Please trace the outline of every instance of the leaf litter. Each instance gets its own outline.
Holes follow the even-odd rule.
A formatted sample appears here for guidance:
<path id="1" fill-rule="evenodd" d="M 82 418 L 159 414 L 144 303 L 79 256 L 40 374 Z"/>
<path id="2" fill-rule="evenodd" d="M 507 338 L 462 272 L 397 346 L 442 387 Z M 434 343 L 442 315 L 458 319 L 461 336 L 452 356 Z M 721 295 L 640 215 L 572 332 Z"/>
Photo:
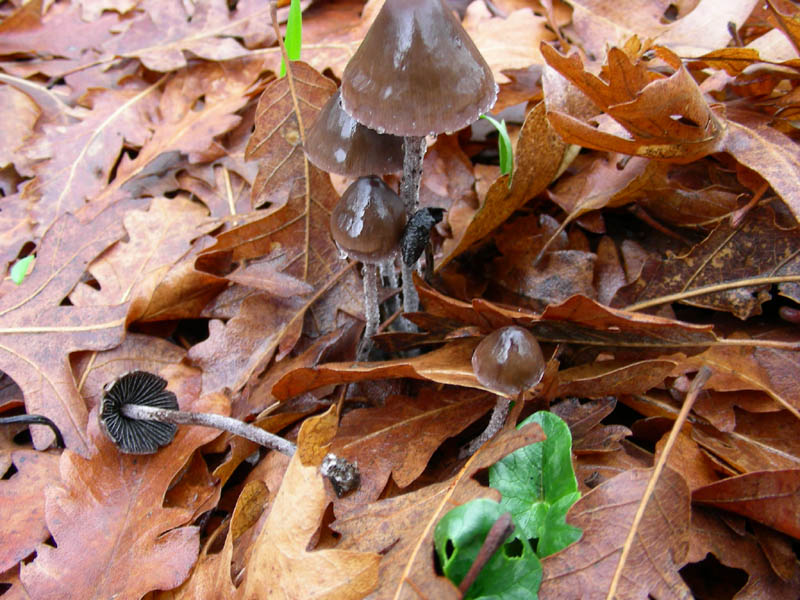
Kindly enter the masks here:
<path id="1" fill-rule="evenodd" d="M 499 84 L 499 97 L 514 157 L 512 175 L 499 174 L 496 141 L 475 128 L 430 140 L 422 178 L 422 205 L 448 210 L 431 235 L 436 266 L 432 280 L 414 279 L 422 300 L 415 333 L 393 331 L 392 282 L 384 290 L 384 323 L 372 361 L 354 361 L 363 315 L 359 269 L 341 259 L 328 231 L 329 215 L 349 181 L 317 170 L 302 153 L 305 134 L 379 10 L 381 1 L 303 2 L 302 56 L 278 79 L 281 54 L 267 4 L 256 2 L 38 2 L 0 4 L 0 111 L 8 125 L 0 135 L 0 246 L 7 275 L 0 288 L 0 415 L 41 414 L 58 424 L 68 447 L 53 448 L 49 428 L 0 425 L 4 525 L 0 551 L 2 590 L 12 597 L 153 598 L 458 598 L 434 553 L 434 530 L 453 507 L 513 505 L 514 518 L 526 523 L 520 545 L 541 557 L 541 580 L 523 579 L 526 597 L 793 597 L 800 584 L 797 475 L 800 471 L 797 304 L 800 290 L 797 120 L 800 16 L 790 1 L 668 4 L 641 0 L 630 6 L 590 0 L 453 2 Z M 123 456 L 100 434 L 95 415 L 105 384 L 135 368 L 161 372 L 185 409 L 232 414 L 297 441 L 300 450 L 291 461 L 215 431 L 186 426 L 158 455 Z M 528 328 L 543 345 L 548 370 L 502 432 L 468 459 L 458 451 L 483 429 L 496 397 L 476 381 L 469 358 L 482 336 L 511 323 Z M 537 468 L 530 460 L 495 490 L 498 470 L 544 437 L 538 427 L 513 428 L 535 412 L 540 420 L 560 415 L 564 432 L 543 424 L 549 445 L 571 436 L 558 464 L 574 468 L 575 484 L 559 488 L 571 502 L 529 524 L 522 515 L 551 502 L 547 491 L 558 479 L 550 463 L 542 493 L 519 497 L 510 482 Z M 357 462 L 362 486 L 339 499 L 317 471 L 328 450 Z M 572 542 L 549 553 L 547 525 Z M 29 256 L 31 261 L 19 286 L 11 280 L 11 266 Z M 706 367 L 712 372 L 700 391 L 690 383 Z M 284 24 L 290 3 L 281 1 L 277 20 Z M 485 568 L 511 568 L 508 555 Z"/>

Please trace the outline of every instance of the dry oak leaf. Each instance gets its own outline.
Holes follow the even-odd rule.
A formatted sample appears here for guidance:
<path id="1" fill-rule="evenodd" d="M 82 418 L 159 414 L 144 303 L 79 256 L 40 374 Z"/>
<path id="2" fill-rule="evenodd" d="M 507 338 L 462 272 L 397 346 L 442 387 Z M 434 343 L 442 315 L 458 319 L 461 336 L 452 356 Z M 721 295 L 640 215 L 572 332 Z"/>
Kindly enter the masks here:
<path id="1" fill-rule="evenodd" d="M 103 44 L 104 53 L 112 55 L 106 61 L 128 58 L 138 58 L 148 69 L 165 72 L 179 69 L 188 65 L 187 57 L 192 55 L 211 61 L 226 61 L 247 56 L 254 45 L 270 45 L 276 42 L 269 15 L 269 5 L 255 0 L 244 0 L 236 3 L 233 8 L 224 0 L 204 0 L 186 5 L 178 0 L 150 0 L 139 4 L 143 11 L 136 14 L 121 33 Z M 279 11 L 279 21 L 285 21 L 289 8 L 284 8 Z M 276 51 L 274 61 L 277 66 L 278 56 Z"/>
<path id="2" fill-rule="evenodd" d="M 665 260 L 647 262 L 638 280 L 621 290 L 613 304 L 618 306 L 624 303 L 635 310 L 638 305 L 653 305 L 662 298 L 670 296 L 685 304 L 730 312 L 742 320 L 761 313 L 761 305 L 772 298 L 769 289 L 773 282 L 747 287 L 747 280 L 762 278 L 779 278 L 783 276 L 800 276 L 800 227 L 785 229 L 776 223 L 774 211 L 767 207 L 760 207 L 749 212 L 742 222 L 732 227 L 727 219 L 722 221 L 705 239 L 683 255 L 678 256 L 668 253 Z M 699 295 L 702 289 L 725 286 L 730 288 Z"/>
<path id="3" fill-rule="evenodd" d="M 189 579 L 176 589 L 159 595 L 159 600 L 206 600 L 212 598 L 216 600 L 234 600 L 237 590 L 231 579 L 231 564 L 233 557 L 234 544 L 246 530 L 255 524 L 264 509 L 269 497 L 269 491 L 263 481 L 255 480 L 247 483 L 239 495 L 230 522 L 223 549 L 217 553 L 209 553 L 209 543 L 203 549 Z"/>
<path id="4" fill-rule="evenodd" d="M 793 577 L 784 581 L 776 573 L 768 561 L 754 536 L 746 533 L 742 535 L 736 532 L 712 509 L 697 506 L 693 508 L 690 552 L 688 557 L 690 562 L 697 562 L 706 558 L 709 553 L 713 554 L 722 564 L 745 571 L 748 577 L 744 586 L 736 593 L 735 600 L 753 600 L 787 598 L 795 598 L 800 584 L 800 574 L 796 568 Z"/>
<path id="5" fill-rule="evenodd" d="M 692 502 L 710 505 L 742 515 L 771 527 L 800 540 L 800 522 L 797 517 L 800 513 L 800 468 L 752 472 L 715 482 L 693 491 Z"/>
<path id="6" fill-rule="evenodd" d="M 729 22 L 740 28 L 751 14 L 758 0 L 729 0 L 723 3 L 712 0 L 707 0 L 677 5 L 681 11 L 674 22 L 668 23 L 663 19 L 667 4 L 648 0 L 629 0 L 625 2 L 617 2 L 613 0 L 571 0 L 573 26 L 583 48 L 598 58 L 603 56 L 607 46 L 621 44 L 633 35 L 654 39 L 660 44 L 669 47 L 682 56 L 696 56 L 728 45 L 731 39 Z M 683 14 L 686 6 L 691 12 Z"/>
<path id="7" fill-rule="evenodd" d="M 37 559 L 22 568 L 21 578 L 27 591 L 35 598 L 61 600 L 68 589 L 70 595 L 88 600 L 113 598 L 137 600 L 152 590 L 173 588 L 183 582 L 196 560 L 199 549 L 199 530 L 188 524 L 194 516 L 194 510 L 182 508 L 165 508 L 162 503 L 171 483 L 197 449 L 220 435 L 216 430 L 189 426 L 180 428 L 173 442 L 151 456 L 124 455 L 100 432 L 95 409 L 89 426 L 93 452 L 87 460 L 67 449 L 61 456 L 61 484 L 48 488 L 46 506 L 47 524 L 58 546 L 41 545 L 37 547 Z M 184 410 L 226 413 L 230 404 L 220 396 L 199 398 L 199 375 L 183 367 L 164 373 Z"/>
<path id="8" fill-rule="evenodd" d="M 93 89 L 81 98 L 80 120 L 74 120 L 68 124 L 44 124 L 41 132 L 30 140 L 23 152 L 27 159 L 37 161 L 33 166 L 36 177 L 23 186 L 23 199 L 36 202 L 33 210 L 37 223 L 37 234 L 41 235 L 46 227 L 65 212 L 75 212 L 107 188 L 112 170 L 116 164 L 124 145 L 141 146 L 147 141 L 149 129 L 149 115 L 156 110 L 158 84 L 150 84 L 137 80 L 131 80 L 115 89 Z"/>
<path id="9" fill-rule="evenodd" d="M 544 576 L 538 596 L 550 599 L 605 598 L 650 475 L 652 469 L 632 469 L 598 486 L 575 503 L 568 513 L 568 523 L 584 530 L 580 542 L 542 560 Z M 664 599 L 688 600 L 692 595 L 677 570 L 685 564 L 689 547 L 690 515 L 689 489 L 681 476 L 667 468 L 662 473 L 647 506 L 622 573 L 615 598 L 635 600 L 649 596 Z"/>
<path id="10" fill-rule="evenodd" d="M 336 88 L 334 83 L 304 62 L 294 61 L 290 69 L 294 92 L 290 86 L 288 76 L 269 83 L 260 97 L 256 111 L 254 131 L 248 142 L 244 155 L 247 160 L 259 159 L 259 170 L 251 192 L 251 200 L 254 207 L 266 204 L 283 204 L 294 186 L 295 181 L 309 176 L 304 166 L 307 161 L 303 148 L 306 130 L 313 124 L 317 114 Z M 297 109 L 301 113 L 298 120 Z"/>
<path id="11" fill-rule="evenodd" d="M 545 70 L 543 81 L 548 120 L 565 141 L 585 147 L 678 162 L 690 162 L 718 150 L 720 140 L 725 136 L 726 120 L 716 115 L 705 99 L 702 92 L 677 55 L 662 47 L 654 47 L 655 54 L 673 69 L 671 76 L 664 76 L 649 69 L 645 60 L 634 62 L 622 49 L 614 47 L 609 50 L 603 79 L 585 70 L 583 62 L 577 54 L 565 56 L 543 43 L 542 52 L 550 68 Z M 575 106 L 581 100 L 585 103 L 587 99 L 594 106 L 594 114 L 585 114 L 586 106 L 576 112 Z M 588 121 L 599 122 L 599 127 L 591 125 Z"/>
<path id="12" fill-rule="evenodd" d="M 417 600 L 422 597 L 440 600 L 453 600 L 460 597 L 453 583 L 435 573 L 432 557 L 434 527 L 441 517 L 452 508 L 479 497 L 499 500 L 499 492 L 479 484 L 473 477 L 476 472 L 488 467 L 518 448 L 543 440 L 544 436 L 538 425 L 529 425 L 519 430 L 510 427 L 480 448 L 452 478 L 409 493 L 362 506 L 340 516 L 330 527 L 344 535 L 338 547 L 356 550 L 379 552 L 384 556 L 380 564 L 379 586 L 372 597 Z"/>
<path id="13" fill-rule="evenodd" d="M 99 306 L 63 306 L 62 302 L 83 275 L 89 262 L 124 235 L 122 216 L 126 211 L 136 208 L 143 203 L 135 200 L 116 204 L 103 212 L 87 225 L 68 214 L 63 216 L 48 229 L 38 249 L 35 267 L 23 284 L 0 298 L 0 370 L 8 374 L 23 389 L 27 412 L 46 415 L 57 424 L 63 435 L 68 448 L 79 454 L 87 454 L 89 447 L 86 436 L 87 408 L 76 387 L 69 361 L 69 354 L 81 350 L 105 350 L 115 346 L 123 340 L 127 305 Z M 33 431 L 34 445 L 38 448 L 46 447 L 53 438 L 52 433 L 43 427 Z"/>
<path id="14" fill-rule="evenodd" d="M 240 588 L 238 597 L 243 600 L 277 599 L 340 600 L 361 600 L 378 586 L 378 566 L 382 558 L 376 553 L 335 548 L 310 551 L 309 545 L 318 529 L 330 500 L 317 466 L 303 466 L 298 453 L 292 458 L 260 534 L 256 540 L 247 567 L 245 580 Z"/>
<path id="15" fill-rule="evenodd" d="M 446 241 L 443 247 L 444 258 L 437 265 L 437 269 L 442 267 L 454 258 L 485 237 L 512 215 L 515 211 L 545 189 L 556 175 L 563 158 L 566 146 L 554 129 L 549 124 L 543 103 L 539 103 L 526 117 L 514 153 L 514 170 L 511 176 L 511 187 L 508 186 L 508 176 L 503 176 L 496 180 L 489 189 L 481 206 L 466 226 L 466 230 L 453 232 L 453 238 Z"/>
<path id="16" fill-rule="evenodd" d="M 173 199 L 154 198 L 147 211 L 130 211 L 123 217 L 128 239 L 114 246 L 93 261 L 88 270 L 99 285 L 101 289 L 85 284 L 79 284 L 70 296 L 70 300 L 77 306 L 131 302 L 127 318 L 128 323 L 147 318 L 154 313 L 163 313 L 163 307 L 154 311 L 152 305 L 154 292 L 162 284 L 174 265 L 188 254 L 193 240 L 217 227 L 216 223 L 208 218 L 204 208 L 186 198 L 179 196 Z M 197 274 L 194 278 L 188 277 L 180 287 L 181 296 L 208 295 L 207 290 L 218 291 L 225 285 L 224 281 L 205 274 Z"/>
<path id="17" fill-rule="evenodd" d="M 402 488 L 407 487 L 422 474 L 434 452 L 448 438 L 456 435 L 491 409 L 496 401 L 495 396 L 477 390 L 447 389 L 439 391 L 425 388 L 415 397 L 390 396 L 382 406 L 357 409 L 349 412 L 342 418 L 337 435 L 332 444 L 332 451 L 358 464 L 362 476 L 359 489 L 336 502 L 336 514 L 342 514 L 348 510 L 375 500 L 379 497 L 391 475 L 396 484 Z"/>
<path id="18" fill-rule="evenodd" d="M 0 572 L 7 571 L 33 552 L 37 545 L 51 536 L 45 523 L 45 487 L 59 480 L 58 464 L 59 454 L 29 450 L 17 450 L 10 455 L 17 472 L 7 479 L 0 480 L 0 503 L 4 508 L 4 515 L 0 523 Z"/>

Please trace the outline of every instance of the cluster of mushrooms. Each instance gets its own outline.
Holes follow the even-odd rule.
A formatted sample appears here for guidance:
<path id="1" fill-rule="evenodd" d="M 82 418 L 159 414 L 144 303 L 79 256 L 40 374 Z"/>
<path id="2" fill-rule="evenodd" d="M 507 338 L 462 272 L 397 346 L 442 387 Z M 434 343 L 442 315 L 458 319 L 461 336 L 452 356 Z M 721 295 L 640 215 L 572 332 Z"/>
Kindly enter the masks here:
<path id="1" fill-rule="evenodd" d="M 430 230 L 442 217 L 442 209 L 417 210 L 426 136 L 456 131 L 474 122 L 495 104 L 497 89 L 491 70 L 445 0 L 386 0 L 364 39 L 344 70 L 340 89 L 328 101 L 307 134 L 305 150 L 310 161 L 323 170 L 357 179 L 344 193 L 331 218 L 331 235 L 345 256 L 363 263 L 367 341 L 377 332 L 380 319 L 378 300 L 378 268 L 394 286 L 396 279 L 394 263 L 402 247 L 401 269 L 404 313 L 417 311 L 419 300 L 412 281 L 412 271 L 424 248 Z M 399 197 L 379 176 L 403 169 Z"/>
<path id="2" fill-rule="evenodd" d="M 305 151 L 310 161 L 323 170 L 358 179 L 347 188 L 331 216 L 331 235 L 345 256 L 363 263 L 367 341 L 377 332 L 380 319 L 378 296 L 378 270 L 396 287 L 395 261 L 400 253 L 404 312 L 415 312 L 419 306 L 411 275 L 432 227 L 443 218 L 441 208 L 417 209 L 426 137 L 456 131 L 472 123 L 495 104 L 497 90 L 490 68 L 444 0 L 387 0 L 344 72 L 341 87 L 327 102 L 307 135 Z M 292 456 L 297 446 L 285 439 L 238 420 L 219 415 L 179 411 L 176 397 L 162 377 L 141 370 L 124 374 L 107 386 L 99 412 L 100 427 L 123 453 L 150 454 L 173 439 L 179 424 L 212 427 L 230 432 Z M 487 429 L 463 450 L 464 455 L 472 454 L 504 425 L 512 398 L 522 401 L 525 393 L 542 379 L 546 364 L 537 340 L 524 328 L 513 326 L 493 331 L 476 348 L 471 361 L 478 381 L 499 395 Z M 324 459 L 321 470 L 339 496 L 359 486 L 359 474 L 355 464 L 331 454 Z M 403 173 L 399 196 L 379 177 L 402 169 Z"/>

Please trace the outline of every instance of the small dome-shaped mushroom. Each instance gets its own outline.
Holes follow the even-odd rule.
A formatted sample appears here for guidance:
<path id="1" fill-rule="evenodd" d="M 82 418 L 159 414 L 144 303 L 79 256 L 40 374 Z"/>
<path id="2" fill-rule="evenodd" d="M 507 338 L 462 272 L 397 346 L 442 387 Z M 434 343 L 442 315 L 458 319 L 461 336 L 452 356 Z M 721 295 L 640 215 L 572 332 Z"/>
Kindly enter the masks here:
<path id="1" fill-rule="evenodd" d="M 342 109 L 340 94 L 338 90 L 321 109 L 314 124 L 308 129 L 305 145 L 305 152 L 311 162 L 322 170 L 342 175 L 356 177 L 374 174 L 380 175 L 401 170 L 403 166 L 403 139 L 397 136 L 379 133 L 360 124 Z"/>
<path id="2" fill-rule="evenodd" d="M 174 424 L 148 420 L 138 420 L 125 416 L 122 411 L 123 404 L 132 404 L 172 410 L 178 410 L 178 403 L 174 393 L 165 389 L 168 382 L 157 375 L 143 371 L 132 371 L 123 375 L 107 386 L 102 401 L 98 416 L 102 430 L 115 444 L 121 452 L 133 454 L 150 454 L 156 452 L 158 448 L 172 442 L 178 427 Z"/>
<path id="3" fill-rule="evenodd" d="M 406 221 L 405 209 L 399 196 L 377 176 L 361 177 L 347 188 L 331 215 L 331 233 L 338 246 L 352 258 L 368 264 L 379 264 L 391 258 L 398 251 L 399 243 Z"/>
<path id="4" fill-rule="evenodd" d="M 538 341 L 528 330 L 517 326 L 509 326 L 497 330 L 485 337 L 474 350 L 472 357 L 472 368 L 479 382 L 485 387 L 510 396 L 516 396 L 537 384 L 542 378 L 545 368 L 545 361 Z"/>

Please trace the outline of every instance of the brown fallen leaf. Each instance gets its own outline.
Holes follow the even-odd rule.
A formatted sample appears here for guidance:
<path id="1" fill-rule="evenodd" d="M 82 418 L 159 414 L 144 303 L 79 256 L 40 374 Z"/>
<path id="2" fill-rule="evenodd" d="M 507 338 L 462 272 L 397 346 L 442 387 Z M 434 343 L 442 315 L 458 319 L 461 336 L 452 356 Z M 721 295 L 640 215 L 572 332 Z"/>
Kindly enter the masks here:
<path id="1" fill-rule="evenodd" d="M 544 574 L 539 594 L 543 598 L 605 598 L 639 503 L 652 470 L 634 469 L 619 475 L 595 488 L 572 505 L 567 518 L 569 523 L 584 530 L 580 542 L 542 560 Z M 665 468 L 649 502 L 622 574 L 616 597 L 635 599 L 649 594 L 661 598 L 690 598 L 691 594 L 677 571 L 685 563 L 689 545 L 690 511 L 688 487 L 679 474 Z"/>
<path id="2" fill-rule="evenodd" d="M 753 537 L 748 534 L 740 535 L 735 532 L 722 520 L 717 512 L 710 509 L 698 506 L 693 509 L 690 553 L 688 558 L 690 562 L 696 562 L 705 558 L 711 552 L 722 564 L 744 570 L 747 574 L 747 580 L 744 586 L 736 595 L 736 599 L 781 598 L 793 598 L 800 584 L 800 570 L 796 566 L 792 578 L 787 581 L 782 580 L 773 570 Z"/>
<path id="3" fill-rule="evenodd" d="M 82 598 L 139 598 L 150 590 L 175 588 L 187 577 L 199 551 L 199 533 L 196 527 L 188 526 L 194 511 L 181 508 L 163 508 L 162 502 L 170 483 L 197 448 L 213 439 L 219 434 L 216 430 L 189 426 L 180 428 L 173 442 L 152 456 L 124 455 L 100 432 L 95 410 L 88 429 L 93 451 L 89 458 L 83 458 L 68 449 L 62 454 L 60 464 L 62 482 L 48 488 L 46 506 L 47 524 L 58 546 L 38 545 L 36 559 L 23 567 L 21 578 L 27 591 L 37 598 L 63 599 L 64 590 Z M 225 413 L 229 407 L 220 396 L 199 398 L 199 378 L 197 373 L 185 368 L 174 368 L 167 375 L 183 409 Z"/>
<path id="4" fill-rule="evenodd" d="M 511 185 L 509 189 L 507 176 L 501 177 L 494 182 L 488 191 L 485 200 L 464 231 L 456 231 L 452 240 L 448 240 L 443 249 L 444 257 L 437 265 L 438 270 L 487 235 L 500 225 L 516 210 L 547 187 L 557 172 L 566 147 L 557 134 L 550 126 L 546 117 L 544 105 L 540 102 L 526 117 L 514 155 L 514 170 L 511 176 Z"/>
<path id="5" fill-rule="evenodd" d="M 384 406 L 357 409 L 346 414 L 342 419 L 337 436 L 333 442 L 332 451 L 358 464 L 361 472 L 361 484 L 358 490 L 338 500 L 335 507 L 337 515 L 377 499 L 386 485 L 390 475 L 400 488 L 407 487 L 422 473 L 432 455 L 446 439 L 455 435 L 489 411 L 497 401 L 493 395 L 475 390 L 441 390 L 424 389 L 415 397 L 390 396 Z"/>
<path id="6" fill-rule="evenodd" d="M 643 393 L 658 385 L 666 379 L 677 364 L 677 361 L 661 360 L 627 361 L 617 361 L 612 360 L 588 363 L 575 367 L 559 370 L 557 397 L 577 396 L 583 398 L 597 398 L 614 395 Z"/>
<path id="7" fill-rule="evenodd" d="M 786 470 L 753 472 L 711 483 L 692 492 L 692 501 L 721 508 L 750 518 L 787 534 L 795 538 L 800 538 L 800 527 L 797 516 L 800 511 L 800 468 Z"/>
<path id="8" fill-rule="evenodd" d="M 668 297 L 686 304 L 730 312 L 742 320 L 761 313 L 763 303 L 771 298 L 769 287 L 793 276 L 800 280 L 800 231 L 797 227 L 786 229 L 776 223 L 774 211 L 767 206 L 751 210 L 740 224 L 732 227 L 728 221 L 723 221 L 700 243 L 691 248 L 686 254 L 677 256 L 669 252 L 665 260 L 647 264 L 638 280 L 619 291 L 613 302 L 613 306 L 624 306 L 636 310 L 668 301 Z"/>
<path id="9" fill-rule="evenodd" d="M 6 512 L 0 524 L 0 536 L 4 542 L 0 546 L 0 572 L 7 571 L 33 552 L 34 548 L 50 536 L 45 521 L 45 489 L 59 480 L 58 466 L 59 457 L 56 453 L 28 450 L 17 450 L 10 455 L 17 472 L 10 477 L 0 481 L 0 504 L 6 507 L 14 506 L 14 510 Z"/>
<path id="10" fill-rule="evenodd" d="M 362 506 L 340 516 L 331 526 L 343 535 L 339 547 L 354 550 L 378 552 L 383 555 L 379 573 L 379 586 L 373 594 L 378 598 L 419 598 L 455 599 L 459 596 L 454 584 L 435 573 L 431 556 L 433 545 L 433 531 L 436 523 L 448 510 L 475 498 L 486 497 L 498 500 L 499 494 L 496 490 L 479 485 L 472 477 L 480 469 L 487 468 L 516 449 L 543 440 L 543 435 L 538 425 L 530 425 L 518 430 L 508 429 L 480 448 L 452 478 L 409 493 Z"/>
<path id="11" fill-rule="evenodd" d="M 309 545 L 322 520 L 326 508 L 330 501 L 317 465 L 303 466 L 299 452 L 291 460 L 262 530 L 255 542 L 238 598 L 249 600 L 268 598 L 299 598 L 340 600 L 359 600 L 373 591 L 378 584 L 378 568 L 381 558 L 377 553 L 338 548 L 310 550 Z M 299 445 L 305 443 L 301 437 Z"/>
<path id="12" fill-rule="evenodd" d="M 68 448 L 79 454 L 87 454 L 89 447 L 85 432 L 87 412 L 85 403 L 78 393 L 69 364 L 69 353 L 84 350 L 104 350 L 117 345 L 123 338 L 127 305 L 74 307 L 62 305 L 62 301 L 81 278 L 88 263 L 123 235 L 121 214 L 140 205 L 140 201 L 129 201 L 118 204 L 102 213 L 86 226 L 70 215 L 62 216 L 47 232 L 38 249 L 39 256 L 34 269 L 22 285 L 5 294 L 0 301 L 0 368 L 12 377 L 24 392 L 27 412 L 48 416 L 59 426 Z M 33 437 L 36 448 L 46 447 L 52 439 L 52 432 L 34 427 Z"/>
<path id="13" fill-rule="evenodd" d="M 548 120 L 565 141 L 587 147 L 676 162 L 690 162 L 716 151 L 725 131 L 725 120 L 717 115 L 705 100 L 699 87 L 676 54 L 662 47 L 652 48 L 656 55 L 672 69 L 673 73 L 668 78 L 648 69 L 648 64 L 641 60 L 633 61 L 622 49 L 613 47 L 609 50 L 605 75 L 607 79 L 602 79 L 586 70 L 578 54 L 565 56 L 543 43 L 542 52 L 552 70 L 546 70 L 543 78 Z M 594 107 L 594 115 L 574 114 L 572 106 L 577 102 L 568 96 L 581 93 Z M 587 122 L 587 117 L 600 125 L 599 129 Z"/>

